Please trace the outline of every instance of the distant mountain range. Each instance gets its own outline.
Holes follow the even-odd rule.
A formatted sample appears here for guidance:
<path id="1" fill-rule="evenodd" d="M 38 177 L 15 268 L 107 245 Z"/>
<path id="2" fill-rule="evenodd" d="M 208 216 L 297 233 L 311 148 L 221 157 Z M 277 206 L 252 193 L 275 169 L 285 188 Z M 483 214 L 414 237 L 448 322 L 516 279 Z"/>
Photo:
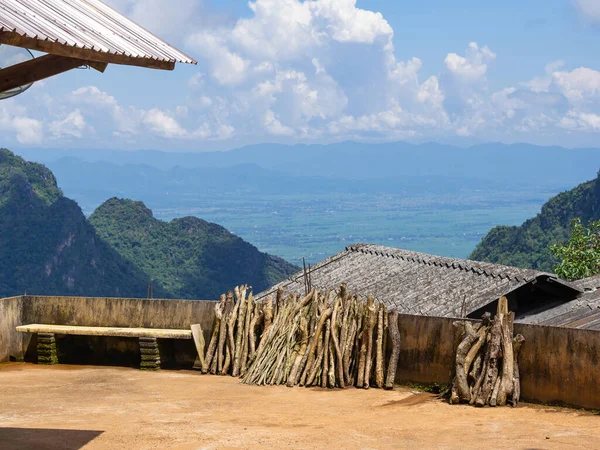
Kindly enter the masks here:
<path id="1" fill-rule="evenodd" d="M 63 196 L 51 171 L 42 165 L 26 161 L 5 149 L 0 149 L 0 297 L 18 295 L 24 292 L 52 295 L 123 296 L 146 297 L 148 284 L 152 284 L 154 296 L 210 299 L 240 283 L 249 283 L 258 291 L 284 279 L 298 268 L 278 258 L 259 252 L 256 248 L 219 226 L 196 218 L 184 218 L 168 223 L 154 219 L 151 212 L 142 203 L 125 200 L 111 199 L 102 205 L 88 222 L 77 203 Z"/>
<path id="2" fill-rule="evenodd" d="M 483 239 L 470 256 L 470 259 L 485 261 L 527 268 L 532 268 L 545 271 L 551 271 L 553 266 L 557 261 L 549 250 L 550 244 L 566 241 L 570 234 L 570 223 L 573 218 L 581 218 L 584 223 L 600 219 L 600 174 L 595 179 L 581 184 L 570 190 L 561 193 L 552 198 L 542 206 L 541 212 L 535 217 L 528 220 L 519 226 L 498 226 L 493 228 Z"/>
<path id="3" fill-rule="evenodd" d="M 27 159 L 47 163 L 69 156 L 89 162 L 104 161 L 119 165 L 131 164 L 149 166 L 163 170 L 179 167 L 188 168 L 228 168 L 239 165 L 252 164 L 268 170 L 301 177 L 323 177 L 348 180 L 397 179 L 408 176 L 443 177 L 477 179 L 487 182 L 499 182 L 505 185 L 571 185 L 593 177 L 600 164 L 600 149 L 567 149 L 560 147 L 544 147 L 527 144 L 485 144 L 464 148 L 434 143 L 418 144 L 399 142 L 376 144 L 370 143 L 342 142 L 328 145 L 295 145 L 265 144 L 249 146 L 229 151 L 184 153 L 149 150 L 129 151 L 85 149 L 56 150 L 52 149 L 21 149 L 18 153 Z"/>
<path id="4" fill-rule="evenodd" d="M 45 163 L 56 175 L 61 188 L 89 213 L 106 199 L 114 196 L 141 199 L 154 208 L 189 208 L 191 198 L 201 195 L 221 195 L 253 198 L 262 195 L 367 194 L 461 194 L 488 190 L 505 191 L 527 190 L 532 187 L 559 192 L 595 175 L 596 168 L 600 166 L 600 149 L 568 149 L 557 147 L 541 147 L 525 144 L 490 144 L 464 148 L 432 143 L 416 145 L 401 142 L 382 144 L 345 142 L 331 145 L 299 145 L 289 146 L 274 144 L 251 146 L 225 152 L 183 153 L 151 151 L 79 150 L 28 149 L 19 151 L 24 157 Z"/>
<path id="5" fill-rule="evenodd" d="M 0 149 L 0 297 L 20 295 L 26 291 L 37 294 L 62 295 L 145 296 L 150 277 L 123 258 L 105 242 L 99 238 L 75 202 L 63 196 L 52 173 L 42 165 L 25 161 L 4 149 Z M 163 291 L 157 286 L 157 295 L 164 295 Z"/>

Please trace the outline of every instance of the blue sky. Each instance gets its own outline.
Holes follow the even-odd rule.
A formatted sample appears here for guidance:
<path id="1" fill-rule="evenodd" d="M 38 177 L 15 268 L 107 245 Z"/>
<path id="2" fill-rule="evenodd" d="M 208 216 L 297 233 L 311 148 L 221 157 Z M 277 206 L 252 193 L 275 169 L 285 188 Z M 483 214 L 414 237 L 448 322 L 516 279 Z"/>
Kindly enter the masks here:
<path id="1" fill-rule="evenodd" d="M 400 140 L 468 143 L 492 141 L 558 144 L 571 147 L 600 145 L 600 0 L 539 0 L 492 2 L 471 1 L 311 0 L 202 1 L 198 0 L 108 0 L 109 4 L 197 59 L 198 66 L 178 65 L 174 73 L 111 65 L 103 75 L 91 70 L 75 70 L 37 84 L 22 96 L 0 102 L 0 126 L 6 147 L 59 147 L 152 148 L 175 151 L 225 149 L 259 142 L 332 142 L 344 140 L 383 141 Z"/>

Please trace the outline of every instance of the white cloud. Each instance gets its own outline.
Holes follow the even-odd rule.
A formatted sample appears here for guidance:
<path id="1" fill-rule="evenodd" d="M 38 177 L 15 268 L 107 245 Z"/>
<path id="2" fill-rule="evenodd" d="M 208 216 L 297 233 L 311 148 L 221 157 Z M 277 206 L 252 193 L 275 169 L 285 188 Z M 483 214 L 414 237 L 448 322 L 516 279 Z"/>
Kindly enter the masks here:
<path id="1" fill-rule="evenodd" d="M 77 101 L 84 103 L 88 103 L 97 106 L 116 106 L 117 102 L 115 98 L 107 93 L 99 90 L 96 86 L 85 86 L 77 89 L 72 92 L 73 96 L 77 97 Z"/>
<path id="2" fill-rule="evenodd" d="M 157 35 L 166 39 L 173 39 L 177 40 L 184 36 L 195 23 L 201 20 L 203 13 L 203 2 L 196 0 L 178 0 L 175 2 L 168 0 L 105 0 L 108 4 Z"/>
<path id="3" fill-rule="evenodd" d="M 76 109 L 70 113 L 63 119 L 50 122 L 49 129 L 52 134 L 55 138 L 70 137 L 81 138 L 87 125 L 84 118 L 79 109 Z"/>
<path id="4" fill-rule="evenodd" d="M 242 58 L 239 54 L 229 51 L 226 46 L 225 40 L 216 34 L 205 32 L 200 32 L 194 34 L 187 39 L 188 45 L 192 47 L 197 55 L 201 56 L 207 59 L 212 67 L 212 75 L 220 84 L 227 85 L 237 84 L 244 80 L 250 62 Z M 192 84 L 198 83 L 193 78 Z"/>
<path id="5" fill-rule="evenodd" d="M 593 23 L 600 23 L 600 2 L 597 0 L 572 0 L 574 4 L 581 14 Z"/>
<path id="6" fill-rule="evenodd" d="M 25 117 L 17 117 L 13 118 L 9 127 L 12 127 L 16 134 L 17 141 L 22 144 L 37 144 L 42 141 L 43 135 L 42 122 L 38 120 Z"/>
<path id="7" fill-rule="evenodd" d="M 149 127 L 157 135 L 167 138 L 179 138 L 186 137 L 187 133 L 185 129 L 181 127 L 177 120 L 163 111 L 155 108 L 147 112 L 142 119 L 143 124 Z"/>
<path id="8" fill-rule="evenodd" d="M 268 109 L 265 114 L 264 121 L 264 125 L 268 132 L 274 135 L 286 136 L 290 136 L 294 135 L 294 130 L 289 127 L 282 125 L 280 121 L 276 118 L 274 112 Z"/>
<path id="9" fill-rule="evenodd" d="M 562 61 L 551 62 L 535 76 L 514 85 L 495 87 L 488 81 L 497 56 L 485 43 L 467 42 L 466 49 L 446 48 L 444 60 L 424 61 L 416 56 L 399 61 L 394 45 L 394 30 L 381 14 L 357 7 L 356 0 L 256 0 L 249 3 L 248 14 L 237 20 L 205 20 L 206 2 L 182 0 L 180 11 L 166 11 L 173 6 L 165 0 L 111 0 L 115 5 L 161 35 L 163 31 L 183 41 L 190 53 L 200 61 L 195 73 L 188 72 L 187 83 L 178 79 L 169 100 L 160 99 L 143 107 L 125 101 L 111 89 L 107 93 L 95 86 L 79 86 L 68 95 L 52 97 L 34 89 L 18 100 L 21 109 L 0 110 L 0 129 L 22 141 L 42 142 L 45 135 L 71 142 L 95 129 L 95 139 L 141 147 L 153 146 L 157 137 L 177 141 L 174 146 L 197 148 L 197 141 L 234 140 L 241 143 L 275 140 L 288 142 L 354 139 L 433 139 L 451 136 L 469 136 L 487 140 L 534 140 L 540 137 L 599 133 L 600 99 L 600 72 L 584 67 L 572 68 Z M 592 9 L 581 0 L 581 8 L 590 18 Z"/>
<path id="10" fill-rule="evenodd" d="M 579 131 L 586 132 L 595 131 L 600 131 L 600 115 L 592 113 L 585 113 L 572 110 L 564 117 L 559 121 L 558 126 L 572 131 Z"/>
<path id="11" fill-rule="evenodd" d="M 392 28 L 380 13 L 356 8 L 356 0 L 323 0 L 319 1 L 307 2 L 310 6 L 316 20 L 325 20 L 327 29 L 334 40 L 345 43 L 352 43 L 373 44 L 376 39 L 382 38 L 386 41 L 393 33 Z"/>
<path id="12" fill-rule="evenodd" d="M 569 72 L 552 72 L 553 81 L 562 93 L 573 103 L 588 103 L 592 102 L 597 103 L 600 99 L 600 72 L 585 67 L 581 67 Z"/>
<path id="13" fill-rule="evenodd" d="M 455 53 L 449 53 L 446 57 L 444 62 L 446 67 L 453 75 L 466 82 L 472 82 L 481 80 L 485 75 L 488 68 L 488 64 L 495 60 L 496 56 L 487 46 L 480 48 L 477 43 L 471 42 L 466 51 L 465 58 Z"/>
<path id="14" fill-rule="evenodd" d="M 27 110 L 23 107 L 17 106 L 14 99 L 3 100 L 0 106 L 0 130 L 13 135 L 18 143 L 26 145 L 33 145 L 41 143 L 43 139 L 43 122 L 30 116 Z"/>

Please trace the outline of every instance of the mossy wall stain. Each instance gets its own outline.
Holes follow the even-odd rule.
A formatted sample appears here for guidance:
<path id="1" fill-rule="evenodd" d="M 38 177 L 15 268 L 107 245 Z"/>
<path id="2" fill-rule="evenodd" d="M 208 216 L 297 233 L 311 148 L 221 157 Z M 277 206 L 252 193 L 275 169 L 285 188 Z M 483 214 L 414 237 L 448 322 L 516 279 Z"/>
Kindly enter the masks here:
<path id="1" fill-rule="evenodd" d="M 0 299 L 0 363 L 12 360 L 21 360 L 23 357 L 23 339 L 24 337 L 22 333 L 16 333 L 15 327 L 22 325 L 21 319 L 22 315 L 22 305 L 23 301 L 22 297 L 12 297 L 8 298 Z"/>

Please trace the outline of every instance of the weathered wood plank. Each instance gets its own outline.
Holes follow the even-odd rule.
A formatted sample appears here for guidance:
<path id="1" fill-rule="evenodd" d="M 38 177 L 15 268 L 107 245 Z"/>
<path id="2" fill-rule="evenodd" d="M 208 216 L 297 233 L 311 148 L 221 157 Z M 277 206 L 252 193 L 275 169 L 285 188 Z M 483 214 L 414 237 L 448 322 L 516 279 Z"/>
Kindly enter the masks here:
<path id="1" fill-rule="evenodd" d="M 88 62 L 84 60 L 73 58 L 54 55 L 44 55 L 0 70 L 0 92 L 3 92 L 45 79 L 81 66 L 88 64 Z"/>
<path id="2" fill-rule="evenodd" d="M 150 58 L 132 57 L 121 54 L 115 54 L 102 52 L 95 50 L 65 45 L 55 42 L 36 39 L 20 35 L 18 33 L 9 31 L 0 31 L 0 43 L 49 53 L 55 55 L 93 61 L 102 63 L 138 66 L 155 69 L 169 70 L 173 70 L 175 65 L 175 61 L 163 61 Z"/>
<path id="3" fill-rule="evenodd" d="M 68 335 L 108 336 L 121 337 L 143 337 L 169 339 L 192 339 L 192 330 L 170 329 L 136 328 L 104 327 L 93 327 L 81 326 L 59 325 L 37 324 L 30 324 L 16 327 L 17 332 L 44 333 L 50 333 Z"/>

